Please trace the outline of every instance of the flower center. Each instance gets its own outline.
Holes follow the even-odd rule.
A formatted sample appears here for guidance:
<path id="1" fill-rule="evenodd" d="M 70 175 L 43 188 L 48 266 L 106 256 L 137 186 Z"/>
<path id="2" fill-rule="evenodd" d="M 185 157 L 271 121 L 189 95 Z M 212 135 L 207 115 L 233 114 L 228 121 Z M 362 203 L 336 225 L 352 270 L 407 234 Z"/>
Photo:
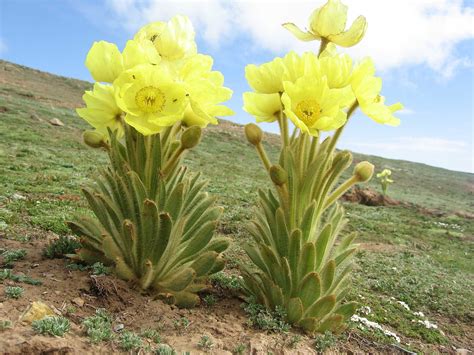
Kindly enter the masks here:
<path id="1" fill-rule="evenodd" d="M 306 126 L 310 127 L 314 125 L 319 118 L 322 111 L 317 101 L 312 99 L 302 101 L 297 104 L 295 112 L 299 119 L 303 121 Z"/>
<path id="2" fill-rule="evenodd" d="M 141 89 L 136 93 L 135 100 L 136 104 L 141 111 L 149 113 L 158 112 L 162 111 L 166 100 L 165 96 L 161 90 L 153 86 L 148 86 Z"/>

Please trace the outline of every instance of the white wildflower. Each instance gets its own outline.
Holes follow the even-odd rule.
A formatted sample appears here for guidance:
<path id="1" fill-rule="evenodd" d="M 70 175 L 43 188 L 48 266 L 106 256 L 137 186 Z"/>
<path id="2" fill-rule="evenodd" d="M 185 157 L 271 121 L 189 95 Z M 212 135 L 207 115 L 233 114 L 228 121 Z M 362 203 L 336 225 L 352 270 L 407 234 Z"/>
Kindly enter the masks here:
<path id="1" fill-rule="evenodd" d="M 369 320 L 363 317 L 361 317 L 357 315 L 353 315 L 351 318 L 351 321 L 359 323 L 364 325 L 368 327 L 369 328 L 376 329 L 380 331 L 387 336 L 393 337 L 398 343 L 400 343 L 400 339 L 395 333 L 383 328 L 381 325 L 375 322 Z"/>

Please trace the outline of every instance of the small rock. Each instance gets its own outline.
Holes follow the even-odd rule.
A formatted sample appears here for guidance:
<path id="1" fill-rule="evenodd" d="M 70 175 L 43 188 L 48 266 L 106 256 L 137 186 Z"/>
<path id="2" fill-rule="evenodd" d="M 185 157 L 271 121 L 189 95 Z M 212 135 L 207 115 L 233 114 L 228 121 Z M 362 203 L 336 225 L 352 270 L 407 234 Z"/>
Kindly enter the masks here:
<path id="1" fill-rule="evenodd" d="M 62 292 L 57 290 L 53 292 L 57 295 L 60 295 L 61 293 Z"/>
<path id="2" fill-rule="evenodd" d="M 73 299 L 72 302 L 77 305 L 77 306 L 82 307 L 84 306 L 85 302 L 82 298 L 78 297 L 77 297 Z"/>
<path id="3" fill-rule="evenodd" d="M 10 197 L 14 200 L 25 200 L 28 199 L 24 196 L 18 193 L 15 193 Z"/>
<path id="4" fill-rule="evenodd" d="M 114 330 L 115 332 L 119 332 L 124 329 L 124 324 L 120 323 L 121 324 L 118 324 L 114 326 Z"/>
<path id="5" fill-rule="evenodd" d="M 20 318 L 21 321 L 29 323 L 32 323 L 33 321 L 42 319 L 47 316 L 51 316 L 55 315 L 55 313 L 49 306 L 44 303 L 40 301 L 37 301 L 32 303 L 29 307 L 23 314 Z"/>
<path id="6" fill-rule="evenodd" d="M 51 125 L 58 126 L 64 126 L 64 123 L 57 118 L 54 118 L 49 121 L 49 122 Z"/>
<path id="7" fill-rule="evenodd" d="M 456 354 L 465 355 L 472 354 L 472 352 L 467 349 L 459 348 L 460 349 L 456 349 Z"/>

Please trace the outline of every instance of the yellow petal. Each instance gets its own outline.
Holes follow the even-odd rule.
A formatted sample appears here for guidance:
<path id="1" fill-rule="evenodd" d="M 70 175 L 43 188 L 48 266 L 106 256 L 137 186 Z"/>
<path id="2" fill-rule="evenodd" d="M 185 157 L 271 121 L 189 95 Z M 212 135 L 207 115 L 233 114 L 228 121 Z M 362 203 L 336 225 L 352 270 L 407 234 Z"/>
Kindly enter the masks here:
<path id="1" fill-rule="evenodd" d="M 244 106 L 243 107 L 244 111 L 254 116 L 257 122 L 271 122 L 276 121 L 281 110 L 281 105 L 280 96 L 278 93 L 270 94 L 265 94 L 249 92 L 245 92 L 243 95 Z"/>
<path id="2" fill-rule="evenodd" d="M 353 23 L 349 30 L 338 34 L 330 35 L 328 38 L 330 41 L 342 47 L 350 47 L 355 45 L 361 41 L 366 31 L 367 27 L 367 22 L 364 16 L 359 16 Z"/>
<path id="3" fill-rule="evenodd" d="M 247 65 L 245 68 L 245 76 L 249 84 L 255 91 L 268 94 L 282 92 L 283 90 L 282 77 L 285 70 L 285 67 L 282 59 L 277 57 L 273 61 L 265 63 L 259 66 L 252 64 Z"/>
<path id="4" fill-rule="evenodd" d="M 311 32 L 315 33 L 322 37 L 328 38 L 328 36 L 341 33 L 345 28 L 347 17 L 347 6 L 341 3 L 340 0 L 329 0 L 326 4 L 320 8 L 316 9 L 310 17 L 310 24 Z"/>
<path id="5" fill-rule="evenodd" d="M 296 38 L 302 41 L 310 41 L 315 40 L 320 38 L 312 33 L 303 31 L 293 23 L 286 23 L 282 25 L 282 26 L 292 33 Z"/>
<path id="6" fill-rule="evenodd" d="M 94 79 L 99 82 L 105 82 L 112 83 L 123 70 L 123 63 L 122 56 L 116 45 L 105 41 L 101 41 L 99 42 L 95 42 L 88 53 L 85 64 Z"/>
<path id="7" fill-rule="evenodd" d="M 123 56 L 123 61 L 125 69 L 130 69 L 137 65 L 149 63 L 154 64 L 160 64 L 161 59 L 152 42 L 147 40 L 140 41 L 128 40 L 122 54 Z"/>

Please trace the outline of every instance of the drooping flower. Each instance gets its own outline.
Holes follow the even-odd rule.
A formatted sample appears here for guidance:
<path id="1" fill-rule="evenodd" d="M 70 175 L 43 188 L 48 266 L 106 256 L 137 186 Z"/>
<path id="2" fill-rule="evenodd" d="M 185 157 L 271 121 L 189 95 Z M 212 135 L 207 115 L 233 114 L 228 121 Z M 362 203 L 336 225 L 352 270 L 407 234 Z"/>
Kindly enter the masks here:
<path id="1" fill-rule="evenodd" d="M 83 97 L 86 107 L 76 109 L 77 114 L 84 119 L 96 129 L 103 134 L 107 134 L 107 127 L 112 131 L 116 131 L 117 135 L 119 138 L 123 136 L 122 110 L 117 106 L 114 95 L 114 88 L 110 85 L 95 83 L 92 91 L 86 91 Z"/>
<path id="2" fill-rule="evenodd" d="M 167 61 L 173 61 L 187 58 L 197 53 L 197 47 L 195 41 L 195 33 L 191 22 L 187 16 L 176 15 L 168 22 L 157 22 L 151 23 L 145 26 L 138 31 L 134 38 L 136 40 L 147 40 L 151 41 L 162 58 Z"/>
<path id="3" fill-rule="evenodd" d="M 283 26 L 291 32 L 294 36 L 303 41 L 309 41 L 323 39 L 334 43 L 343 47 L 350 47 L 360 42 L 364 35 L 367 27 L 366 17 L 360 16 L 356 19 L 348 30 L 345 31 L 347 19 L 347 6 L 342 4 L 340 0 L 329 0 L 326 4 L 321 7 L 316 9 L 309 18 L 309 28 L 306 32 L 302 30 L 293 23 L 285 23 Z"/>
<path id="4" fill-rule="evenodd" d="M 375 67 L 373 62 L 370 58 L 366 58 L 357 65 L 352 74 L 351 83 L 352 89 L 362 111 L 369 117 L 378 123 L 394 126 L 400 125 L 400 120 L 392 115 L 396 112 L 404 108 L 400 102 L 389 106 L 385 105 L 385 98 L 380 95 L 382 87 L 382 82 L 381 78 L 375 77 Z"/>
<path id="5" fill-rule="evenodd" d="M 124 69 L 122 56 L 119 50 L 115 44 L 104 41 L 96 42 L 95 41 L 88 53 L 85 64 L 95 81 L 102 82 L 112 83 Z"/>
<path id="6" fill-rule="evenodd" d="M 297 80 L 296 83 L 284 82 L 284 87 L 285 91 L 282 96 L 282 101 L 284 105 L 284 111 L 287 116 L 301 131 L 315 136 L 319 136 L 319 131 L 328 131 L 336 129 L 342 126 L 346 122 L 347 114 L 343 109 L 347 100 L 344 94 L 341 90 L 331 89 L 327 86 L 327 77 L 317 77 L 306 75 Z"/>
<path id="7" fill-rule="evenodd" d="M 188 102 L 183 86 L 175 82 L 161 66 L 157 66 L 150 64 L 142 64 L 123 72 L 114 83 L 117 104 L 126 114 L 125 121 L 144 135 L 148 135 L 157 133 L 161 131 L 163 127 L 170 126 L 182 119 L 184 111 Z"/>

